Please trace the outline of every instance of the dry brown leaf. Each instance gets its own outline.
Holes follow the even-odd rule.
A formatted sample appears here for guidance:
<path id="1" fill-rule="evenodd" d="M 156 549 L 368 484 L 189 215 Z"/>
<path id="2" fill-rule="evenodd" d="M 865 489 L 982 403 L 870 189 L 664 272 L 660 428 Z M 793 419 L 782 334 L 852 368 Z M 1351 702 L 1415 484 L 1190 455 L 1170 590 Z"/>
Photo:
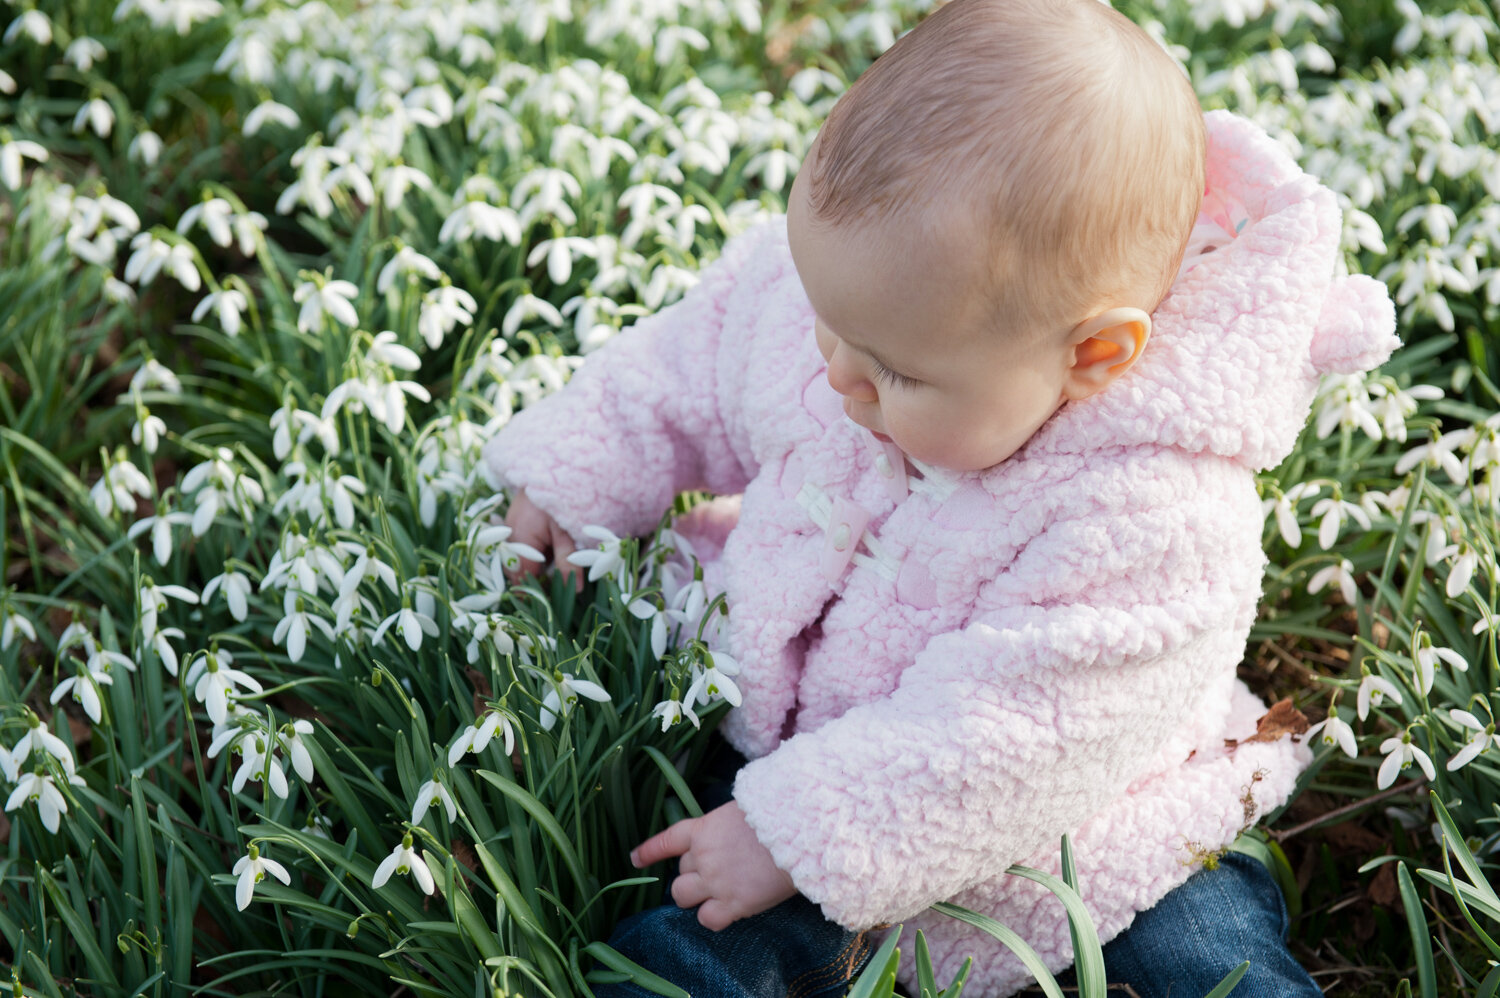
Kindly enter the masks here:
<path id="1" fill-rule="evenodd" d="M 1257 729 L 1255 734 L 1241 741 L 1225 739 L 1226 747 L 1233 748 L 1242 743 L 1271 742 L 1289 735 L 1302 735 L 1308 730 L 1310 723 L 1304 714 L 1293 706 L 1290 697 L 1275 703 L 1257 722 Z"/>

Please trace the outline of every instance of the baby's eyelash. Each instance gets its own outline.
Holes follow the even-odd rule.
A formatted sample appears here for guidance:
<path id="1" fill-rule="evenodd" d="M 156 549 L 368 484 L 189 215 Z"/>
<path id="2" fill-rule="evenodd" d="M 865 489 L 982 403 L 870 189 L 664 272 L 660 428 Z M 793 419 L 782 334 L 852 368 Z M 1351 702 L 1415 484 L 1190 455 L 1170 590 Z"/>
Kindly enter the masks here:
<path id="1" fill-rule="evenodd" d="M 871 358 L 875 368 L 875 373 L 878 380 L 888 385 L 900 388 L 909 389 L 917 386 L 921 383 L 917 380 L 893 371 L 888 368 L 877 359 Z"/>

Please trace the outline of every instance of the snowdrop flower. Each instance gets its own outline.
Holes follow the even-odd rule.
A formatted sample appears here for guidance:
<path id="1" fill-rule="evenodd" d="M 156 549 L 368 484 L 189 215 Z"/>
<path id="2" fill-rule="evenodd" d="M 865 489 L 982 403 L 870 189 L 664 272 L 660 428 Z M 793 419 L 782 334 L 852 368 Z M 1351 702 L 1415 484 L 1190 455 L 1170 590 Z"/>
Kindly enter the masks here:
<path id="1" fill-rule="evenodd" d="M 524 175 L 512 191 L 510 203 L 521 205 L 518 215 L 521 228 L 526 229 L 538 218 L 551 215 L 568 228 L 577 223 L 576 215 L 566 201 L 566 197 L 579 198 L 582 192 L 579 180 L 566 170 L 553 167 L 539 167 Z"/>
<path id="2" fill-rule="evenodd" d="M 249 781 L 260 782 L 264 779 L 270 792 L 284 801 L 289 795 L 289 786 L 281 763 L 267 748 L 265 738 L 261 733 L 254 733 L 238 741 L 237 747 L 243 754 L 231 786 L 232 793 L 240 793 Z"/>
<path id="3" fill-rule="evenodd" d="M 1320 386 L 1317 403 L 1316 436 L 1324 440 L 1336 428 L 1350 429 L 1360 428 L 1373 440 L 1382 440 L 1382 428 L 1374 413 L 1364 375 L 1356 373 L 1352 375 L 1330 376 Z"/>
<path id="4" fill-rule="evenodd" d="M 199 658 L 189 670 L 184 680 L 185 684 L 192 686 L 195 699 L 204 704 L 211 720 L 216 724 L 224 724 L 228 716 L 231 698 L 238 696 L 241 688 L 260 694 L 264 689 L 257 680 L 232 666 L 234 656 L 214 645 Z"/>
<path id="5" fill-rule="evenodd" d="M 654 657 L 659 660 L 665 654 L 667 643 L 667 622 L 665 602 L 659 595 L 650 599 L 639 597 L 630 600 L 627 605 L 628 611 L 638 619 L 651 622 L 650 641 Z"/>
<path id="6" fill-rule="evenodd" d="M 1410 768 L 1413 761 L 1417 762 L 1428 781 L 1435 779 L 1435 770 L 1429 755 L 1413 742 L 1410 730 L 1406 729 L 1396 736 L 1390 737 L 1381 743 L 1380 750 L 1385 756 L 1377 775 L 1377 788 L 1383 790 L 1392 785 L 1400 773 Z"/>
<path id="7" fill-rule="evenodd" d="M 588 580 L 592 582 L 612 573 L 623 585 L 624 575 L 628 568 L 621 551 L 622 540 L 603 526 L 587 525 L 581 529 L 585 535 L 600 542 L 596 549 L 576 551 L 568 556 L 567 561 L 578 566 L 588 568 Z"/>
<path id="8" fill-rule="evenodd" d="M 432 180 L 426 173 L 417 168 L 398 163 L 385 168 L 375 180 L 382 190 L 382 200 L 387 211 L 395 211 L 404 199 L 408 191 L 413 188 L 426 192 L 432 189 Z"/>
<path id="9" fill-rule="evenodd" d="M 249 578 L 242 573 L 234 570 L 227 570 L 207 582 L 200 597 L 205 606 L 221 587 L 232 616 L 236 621 L 244 622 L 248 615 L 248 598 L 252 588 Z"/>
<path id="10" fill-rule="evenodd" d="M 652 716 L 661 718 L 662 722 L 661 731 L 664 733 L 685 718 L 689 720 L 697 730 L 702 724 L 692 707 L 693 701 L 691 696 L 680 702 L 675 699 L 668 699 L 660 702 L 653 707 Z"/>
<path id="11" fill-rule="evenodd" d="M 493 709 L 487 711 L 477 720 L 477 724 L 470 724 L 460 733 L 449 750 L 448 763 L 452 768 L 466 752 L 481 753 L 498 732 L 503 738 L 504 755 L 508 758 L 513 754 L 515 746 L 515 735 L 509 720 L 502 712 Z"/>
<path id="12" fill-rule="evenodd" d="M 1336 562 L 1321 569 L 1310 578 L 1307 590 L 1309 594 L 1315 594 L 1332 583 L 1336 584 L 1345 602 L 1351 606 L 1356 603 L 1357 589 L 1353 574 L 1353 564 L 1346 559 L 1340 557 Z"/>
<path id="13" fill-rule="evenodd" d="M 108 465 L 100 479 L 91 487 L 90 494 L 96 509 L 101 516 L 108 517 L 117 510 L 133 514 L 139 506 L 135 497 L 148 498 L 152 495 L 152 484 L 136 466 L 128 461 L 117 461 Z"/>
<path id="14" fill-rule="evenodd" d="M 1370 386 L 1372 398 L 1371 407 L 1387 438 L 1405 443 L 1407 436 L 1406 420 L 1417 412 L 1420 401 L 1429 401 L 1443 398 L 1443 389 L 1430 385 L 1415 385 L 1405 391 L 1388 378 L 1376 382 Z"/>
<path id="15" fill-rule="evenodd" d="M 335 555 L 320 545 L 310 544 L 306 538 L 294 530 L 284 535 L 281 546 L 269 562 L 260 586 L 261 592 L 275 586 L 292 587 L 307 593 L 316 593 L 324 579 L 335 592 L 343 580 L 342 566 Z"/>
<path id="16" fill-rule="evenodd" d="M 739 706 L 743 696 L 731 677 L 739 674 L 741 668 L 735 659 L 720 650 L 706 653 L 707 668 L 699 671 L 684 700 L 706 706 L 715 697 L 721 697 L 733 706 Z"/>
<path id="17" fill-rule="evenodd" d="M 457 806 L 447 789 L 436 779 L 428 781 L 421 786 L 413 807 L 411 824 L 415 825 L 419 824 L 434 799 L 441 801 L 447 813 L 449 823 L 457 820 Z"/>
<path id="18" fill-rule="evenodd" d="M 133 253 L 127 261 L 123 276 L 125 280 L 144 287 L 151 283 L 164 269 L 191 293 L 199 290 L 203 282 L 198 268 L 196 251 L 190 244 L 183 242 L 169 242 L 158 237 L 151 232 L 142 232 L 133 237 L 131 244 Z"/>
<path id="19" fill-rule="evenodd" d="M 302 304 L 297 321 L 297 329 L 302 332 L 314 332 L 323 329 L 325 316 L 347 327 L 358 326 L 358 314 L 351 301 L 358 293 L 357 286 L 346 280 L 319 280 L 300 283 L 294 290 L 294 301 Z"/>
<path id="20" fill-rule="evenodd" d="M 0 601 L 0 652 L 8 651 L 18 634 L 31 641 L 36 641 L 36 632 L 30 620 L 18 612 L 5 601 Z"/>
<path id="21" fill-rule="evenodd" d="M 1449 716 L 1455 723 L 1468 730 L 1467 740 L 1463 748 L 1448 760 L 1446 770 L 1455 771 L 1466 765 L 1488 748 L 1493 743 L 1500 743 L 1500 736 L 1495 735 L 1495 723 L 1484 724 L 1470 712 L 1456 709 L 1449 709 Z"/>
<path id="22" fill-rule="evenodd" d="M 546 561 L 544 554 L 530 545 L 509 540 L 513 528 L 498 524 L 485 526 L 476 520 L 476 528 L 471 527 L 470 545 L 474 552 L 476 561 L 485 557 L 490 557 L 490 573 L 492 588 L 503 590 L 506 574 L 519 570 L 522 559 L 540 564 Z"/>
<path id="23" fill-rule="evenodd" d="M 304 598 L 289 591 L 285 598 L 284 608 L 285 614 L 273 633 L 273 641 L 278 644 L 285 643 L 289 659 L 294 663 L 300 660 L 305 650 L 308 635 L 314 627 L 323 632 L 329 640 L 333 640 L 333 631 L 331 625 L 319 615 L 306 611 Z"/>
<path id="24" fill-rule="evenodd" d="M 1403 475 L 1420 464 L 1426 464 L 1431 470 L 1442 469 L 1453 483 L 1461 483 L 1468 479 L 1463 466 L 1453 451 L 1467 431 L 1459 430 L 1440 435 L 1435 435 L 1426 443 L 1407 451 L 1397 462 L 1394 471 L 1395 475 Z"/>
<path id="25" fill-rule="evenodd" d="M 156 166 L 164 147 L 163 139 L 154 132 L 147 130 L 138 133 L 132 140 L 128 148 L 128 158 L 132 161 L 148 167 Z"/>
<path id="26" fill-rule="evenodd" d="M 524 322 L 532 318 L 540 318 L 553 328 L 560 328 L 564 323 L 563 317 L 556 307 L 544 300 L 529 293 L 518 296 L 503 318 L 501 326 L 503 335 L 508 339 L 512 338 Z"/>
<path id="27" fill-rule="evenodd" d="M 231 220 L 231 225 L 239 251 L 247 257 L 254 255 L 258 245 L 268 227 L 268 222 L 261 213 L 253 211 L 235 215 Z"/>
<path id="28" fill-rule="evenodd" d="M 1311 515 L 1315 518 L 1320 518 L 1318 535 L 1319 545 L 1324 550 L 1329 550 L 1336 541 L 1341 530 L 1343 521 L 1346 516 L 1353 519 L 1365 530 L 1370 530 L 1371 522 L 1366 512 L 1361 506 L 1344 500 L 1336 485 L 1334 496 L 1321 499 L 1312 506 Z"/>
<path id="29" fill-rule="evenodd" d="M 105 301 L 114 304 L 134 305 L 137 299 L 134 289 L 127 284 L 110 275 L 105 280 L 101 290 L 101 295 Z"/>
<path id="30" fill-rule="evenodd" d="M 235 896 L 237 908 L 244 911 L 250 903 L 255 886 L 269 873 L 286 885 L 290 885 L 290 875 L 284 866 L 261 855 L 257 846 L 251 843 L 246 855 L 240 858 L 232 869 L 231 874 L 238 877 Z"/>
<path id="31" fill-rule="evenodd" d="M 163 628 L 154 635 L 149 644 L 169 673 L 175 677 L 178 673 L 179 662 L 177 652 L 168 642 L 168 638 L 182 639 L 186 636 L 180 628 Z"/>
<path id="32" fill-rule="evenodd" d="M 1454 599 L 1466 590 L 1479 560 L 1479 551 L 1465 540 L 1440 548 L 1429 557 L 1429 564 L 1441 559 L 1451 559 L 1445 591 L 1449 599 Z"/>
<path id="33" fill-rule="evenodd" d="M 126 394 L 119 397 L 118 401 L 123 401 L 133 395 L 155 388 L 167 394 L 181 394 L 182 390 L 180 379 L 169 369 L 153 358 L 149 358 L 133 375 Z"/>
<path id="34" fill-rule="evenodd" d="M 397 342 L 397 334 L 393 331 L 387 330 L 375 335 L 366 354 L 367 361 L 373 364 L 384 365 L 404 371 L 418 371 L 421 366 L 421 360 L 415 352 Z"/>
<path id="35" fill-rule="evenodd" d="M 527 267 L 534 267 L 545 258 L 549 277 L 555 285 L 563 285 L 571 277 L 574 261 L 580 257 L 595 258 L 598 251 L 592 240 L 575 236 L 564 236 L 538 242 L 527 258 Z"/>
<path id="36" fill-rule="evenodd" d="M 233 206 L 224 198 L 212 197 L 193 205 L 183 212 L 176 227 L 178 233 L 184 235 L 196 224 L 201 224 L 213 242 L 220 247 L 228 247 L 232 241 L 230 220 L 234 212 Z"/>
<path id="37" fill-rule="evenodd" d="M 28 730 L 10 751 L 10 772 L 18 772 L 20 767 L 30 755 L 33 749 L 37 750 L 39 755 L 46 754 L 57 760 L 67 774 L 72 775 L 77 767 L 70 748 L 28 709 L 26 715 Z"/>
<path id="38" fill-rule="evenodd" d="M 1379 707 L 1386 696 L 1395 704 L 1400 705 L 1403 701 L 1399 690 L 1392 682 L 1369 672 L 1367 668 L 1362 667 L 1363 674 L 1357 696 L 1357 715 L 1360 720 L 1365 720 L 1371 707 Z"/>
<path id="39" fill-rule="evenodd" d="M 358 553 L 354 563 L 346 572 L 337 588 L 339 597 L 345 599 L 355 592 L 365 579 L 377 580 L 384 583 L 393 594 L 399 593 L 399 586 L 394 569 L 377 556 L 373 543 L 360 547 L 349 542 L 342 542 L 345 549 L 354 548 Z"/>
<path id="40" fill-rule="evenodd" d="M 9 44 L 23 33 L 39 46 L 48 46 L 53 38 L 52 24 L 46 14 L 36 9 L 29 9 L 24 11 L 12 22 L 3 35 L 3 42 Z"/>
<path id="41" fill-rule="evenodd" d="M 49 157 L 48 151 L 36 142 L 28 140 L 9 140 L 0 145 L 0 184 L 11 190 L 19 190 L 23 181 L 24 159 L 30 159 L 39 163 L 47 161 Z"/>
<path id="42" fill-rule="evenodd" d="M 17 87 L 14 77 L 4 70 L 0 70 L 0 93 L 11 94 L 15 94 Z"/>
<path id="43" fill-rule="evenodd" d="M 160 513 L 137 521 L 127 530 L 127 537 L 132 540 L 150 529 L 154 558 L 159 565 L 165 566 L 171 557 L 173 546 L 172 526 L 191 523 L 192 515 L 182 511 Z"/>
<path id="44" fill-rule="evenodd" d="M 475 299 L 464 290 L 448 285 L 443 285 L 424 294 L 418 321 L 418 331 L 430 349 L 437 349 L 446 335 L 460 324 L 467 326 L 472 324 L 477 305 Z"/>
<path id="45" fill-rule="evenodd" d="M 71 692 L 72 699 L 81 705 L 88 717 L 96 724 L 100 723 L 102 716 L 102 703 L 99 696 L 99 686 L 113 684 L 112 677 L 107 669 L 93 670 L 81 666 L 75 675 L 60 682 L 49 697 L 49 703 L 56 705 L 63 697 Z"/>
<path id="46" fill-rule="evenodd" d="M 399 276 L 409 279 L 419 276 L 431 281 L 438 281 L 443 273 L 434 261 L 407 245 L 402 245 L 396 253 L 382 268 L 377 278 L 377 291 L 382 294 L 390 290 Z"/>
<path id="47" fill-rule="evenodd" d="M 331 841 L 332 821 L 327 816 L 309 813 L 303 827 L 303 832 L 309 836 Z"/>
<path id="48" fill-rule="evenodd" d="M 1433 646 L 1429 635 L 1422 631 L 1417 638 L 1414 658 L 1418 681 L 1424 696 L 1430 694 L 1434 683 L 1437 666 L 1441 663 L 1446 663 L 1461 672 L 1467 672 L 1468 664 L 1464 657 L 1452 649 Z"/>
<path id="49" fill-rule="evenodd" d="M 5 812 L 15 811 L 29 801 L 35 801 L 43 824 L 49 832 L 55 834 L 59 829 L 61 816 L 68 811 L 67 803 L 51 774 L 34 772 L 21 775 L 18 784 L 6 801 Z M 74 785 L 85 786 L 84 781 L 75 775 L 70 774 L 67 781 Z"/>
<path id="50" fill-rule="evenodd" d="M 292 450 L 292 430 L 297 429 L 296 443 L 303 444 L 316 437 L 329 455 L 337 452 L 339 447 L 336 426 L 332 417 L 325 418 L 319 414 L 299 409 L 289 402 L 270 416 L 269 425 L 273 432 L 273 452 L 278 459 L 284 460 Z"/>
<path id="51" fill-rule="evenodd" d="M 612 697 L 601 687 L 592 681 L 577 679 L 570 673 L 554 672 L 550 678 L 553 688 L 545 695 L 540 712 L 540 721 L 542 729 L 549 732 L 556 724 L 559 711 L 563 717 L 568 716 L 582 696 L 597 702 L 609 702 Z"/>
<path id="52" fill-rule="evenodd" d="M 247 519 L 253 515 L 255 505 L 264 501 L 264 491 L 259 483 L 248 475 L 238 472 L 232 463 L 235 454 L 227 448 L 219 447 L 212 458 L 195 466 L 184 476 L 181 486 L 183 494 L 194 494 L 195 508 L 191 527 L 193 535 L 201 537 L 208 530 L 221 507 L 237 510 L 241 517 Z"/>
<path id="53" fill-rule="evenodd" d="M 1321 730 L 1321 741 L 1328 746 L 1338 745 L 1351 759 L 1356 756 L 1355 736 L 1351 727 L 1338 716 L 1335 708 L 1331 706 L 1325 719 L 1309 727 L 1305 736 L 1310 739 Z"/>
<path id="54" fill-rule="evenodd" d="M 471 634 L 466 650 L 467 661 L 472 664 L 479 660 L 481 646 L 487 641 L 494 645 L 499 655 L 509 655 L 515 652 L 515 643 L 509 632 L 505 618 L 498 614 L 470 613 L 460 613 L 454 617 L 454 627 L 464 630 L 469 630 Z"/>
<path id="55" fill-rule="evenodd" d="M 469 201 L 458 206 L 448 215 L 440 229 L 439 243 L 465 242 L 477 236 L 496 242 L 503 241 L 515 247 L 521 243 L 523 236 L 521 223 L 516 213 L 508 207 L 499 207 L 480 201 Z"/>
<path id="56" fill-rule="evenodd" d="M 192 321 L 199 322 L 211 311 L 215 313 L 224 332 L 229 338 L 236 338 L 242 326 L 242 314 L 249 308 L 245 294 L 237 289 L 230 288 L 211 292 L 198 303 L 191 315 Z"/>
<path id="57" fill-rule="evenodd" d="M 257 134 L 266 124 L 275 124 L 290 129 L 298 127 L 302 121 L 294 110 L 273 100 L 267 99 L 251 110 L 245 117 L 241 133 L 247 137 Z"/>
<path id="58" fill-rule="evenodd" d="M 371 638 L 373 644 L 380 646 L 387 630 L 394 624 L 398 633 L 403 637 L 408 647 L 414 652 L 420 649 L 424 634 L 431 637 L 437 637 L 439 633 L 438 626 L 431 616 L 416 610 L 407 602 L 396 612 L 388 616 L 379 624 Z"/>
<path id="59" fill-rule="evenodd" d="M 147 454 L 154 454 L 158 448 L 160 437 L 166 433 L 165 422 L 158 417 L 151 415 L 148 409 L 140 405 L 137 410 L 137 421 L 132 427 L 131 437 L 133 442 L 143 448 Z"/>
<path id="60" fill-rule="evenodd" d="M 424 894 L 432 895 L 436 887 L 433 875 L 423 859 L 414 852 L 412 834 L 408 831 L 403 837 L 400 845 L 394 849 L 378 866 L 372 878 L 371 885 L 372 889 L 377 889 L 384 885 L 393 874 L 411 874 L 418 884 Z"/>
<path id="61" fill-rule="evenodd" d="M 172 584 L 160 586 L 155 585 L 151 577 L 147 576 L 143 580 L 138 592 L 139 608 L 139 619 L 143 640 L 149 642 L 155 636 L 158 613 L 166 609 L 168 598 L 176 599 L 189 604 L 195 605 L 199 603 L 199 596 L 187 588 Z"/>

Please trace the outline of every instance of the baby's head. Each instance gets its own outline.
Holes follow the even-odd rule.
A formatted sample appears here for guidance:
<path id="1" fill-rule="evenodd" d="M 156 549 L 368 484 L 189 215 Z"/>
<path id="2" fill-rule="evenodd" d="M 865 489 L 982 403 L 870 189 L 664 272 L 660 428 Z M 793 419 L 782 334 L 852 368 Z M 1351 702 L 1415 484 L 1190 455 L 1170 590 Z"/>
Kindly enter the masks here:
<path id="1" fill-rule="evenodd" d="M 999 463 L 1019 448 L 1064 401 L 1092 395 L 1129 367 L 1149 336 L 1149 317 L 1174 278 L 1204 190 L 1203 114 L 1181 70 L 1139 27 L 1096 0 L 951 0 L 901 39 L 861 76 L 835 107 L 796 180 L 788 203 L 788 234 L 794 261 L 818 318 L 817 337 L 850 418 L 899 444 L 912 457 L 955 470 L 975 470 Z"/>

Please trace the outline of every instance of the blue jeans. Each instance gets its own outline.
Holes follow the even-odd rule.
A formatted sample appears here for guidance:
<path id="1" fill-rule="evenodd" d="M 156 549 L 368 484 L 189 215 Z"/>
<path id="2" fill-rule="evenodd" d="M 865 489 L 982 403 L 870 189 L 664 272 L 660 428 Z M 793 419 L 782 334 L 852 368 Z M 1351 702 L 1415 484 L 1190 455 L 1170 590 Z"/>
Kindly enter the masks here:
<path id="1" fill-rule="evenodd" d="M 1259 860 L 1230 852 L 1213 871 L 1201 871 L 1136 918 L 1129 929 L 1103 946 L 1107 977 L 1112 984 L 1129 984 L 1141 998 L 1201 998 L 1243 960 L 1252 962 L 1248 972 L 1231 993 L 1231 998 L 1320 998 L 1322 993 L 1283 942 L 1288 919 L 1280 891 Z M 819 908 L 800 895 L 774 908 L 715 933 L 698 925 L 695 909 L 682 909 L 670 903 L 634 916 L 619 925 L 609 943 L 619 951 L 700 998 L 841 998 L 875 949 L 867 934 L 850 932 L 824 918 Z M 597 998 L 654 998 L 651 993 L 629 982 L 593 987 Z M 1070 971 L 1059 978 L 1064 987 L 1074 984 Z"/>
<path id="2" fill-rule="evenodd" d="M 1264 866 L 1254 858 L 1230 852 L 1213 871 L 1201 870 L 1135 919 L 1130 928 L 1103 946 L 1107 977 L 1112 984 L 1130 984 L 1141 998 L 1201 998 L 1245 959 L 1252 964 L 1229 998 L 1321 998 L 1322 992 L 1291 955 L 1284 941 L 1289 921 L 1281 892 Z M 608 944 L 627 957 L 700 998 L 842 998 L 875 949 L 867 933 L 853 933 L 824 918 L 819 907 L 800 895 L 716 933 L 698 924 L 695 909 L 678 908 L 667 896 L 665 904 L 630 917 L 617 927 Z M 700 793 L 705 811 L 728 801 L 736 757 Z M 629 981 L 592 987 L 597 998 L 656 998 Z M 1070 971 L 1059 978 L 1064 987 L 1073 985 Z"/>

